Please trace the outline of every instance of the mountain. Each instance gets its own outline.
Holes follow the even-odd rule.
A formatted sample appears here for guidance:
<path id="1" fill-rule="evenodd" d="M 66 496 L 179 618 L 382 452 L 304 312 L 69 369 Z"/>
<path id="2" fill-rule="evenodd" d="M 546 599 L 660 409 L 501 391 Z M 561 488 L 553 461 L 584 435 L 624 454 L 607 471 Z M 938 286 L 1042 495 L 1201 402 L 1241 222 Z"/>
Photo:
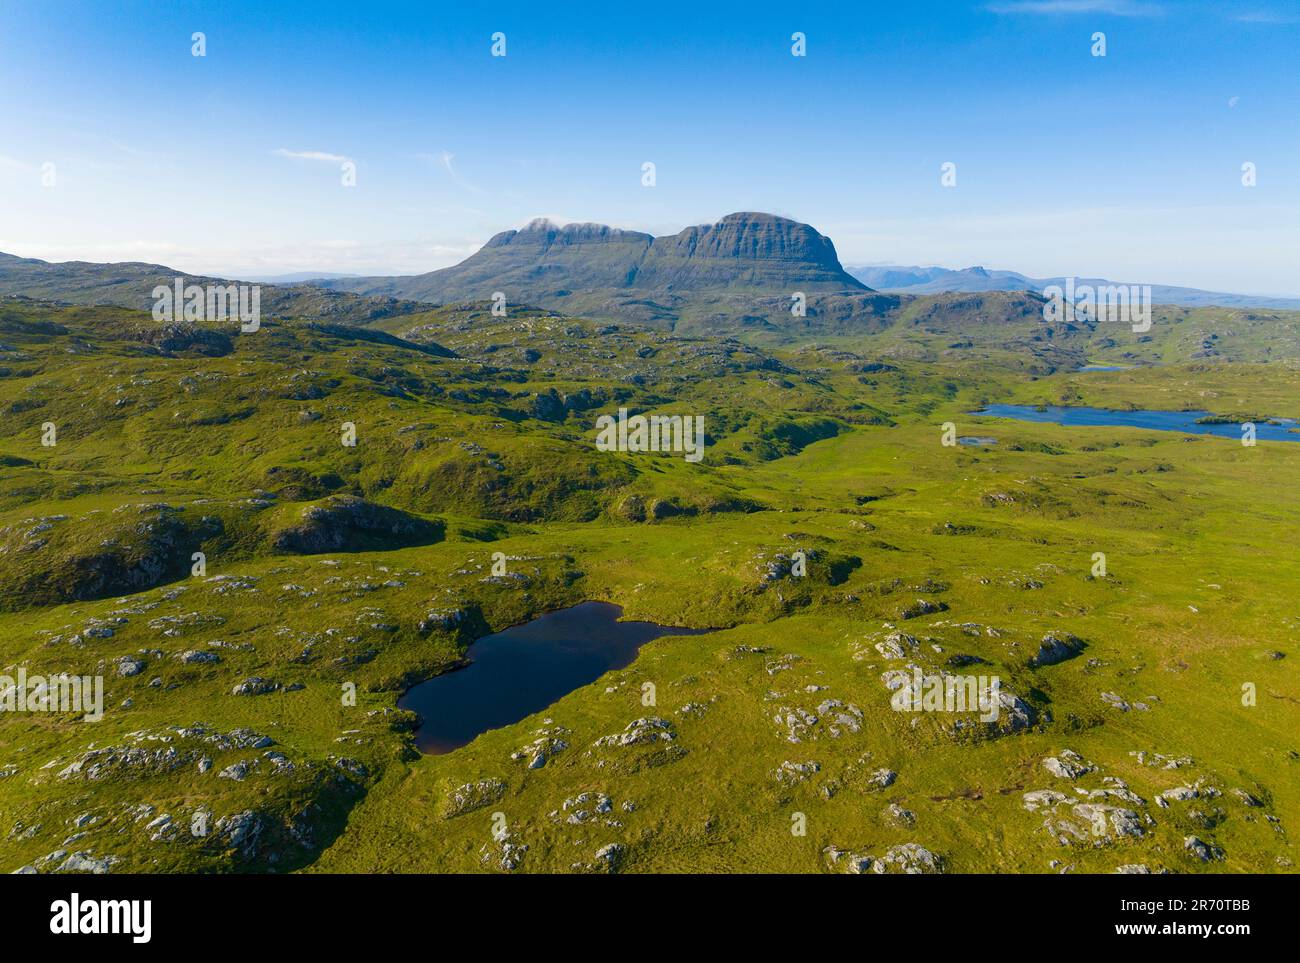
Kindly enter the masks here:
<path id="1" fill-rule="evenodd" d="M 933 267 L 886 265 L 880 266 L 869 265 L 848 268 L 853 276 L 877 289 L 918 294 L 949 292 L 973 293 L 994 290 L 1040 290 L 1039 282 L 1022 274 L 1010 271 L 991 271 L 982 267 L 973 267 L 961 270 Z"/>
<path id="2" fill-rule="evenodd" d="M 889 265 L 868 265 L 848 268 L 849 273 L 872 288 L 882 291 L 920 295 L 954 292 L 970 293 L 992 291 L 1031 291 L 1040 293 L 1049 285 L 1065 285 L 1065 277 L 1034 278 L 1009 270 L 992 270 L 977 266 L 959 270 L 945 268 Z M 1153 303 L 1195 307 L 1214 306 L 1252 308 L 1300 309 L 1300 298 L 1273 297 L 1225 293 L 1175 286 L 1150 284 Z M 1117 282 L 1100 278 L 1075 278 L 1076 285 L 1106 286 L 1144 282 Z"/>
<path id="3" fill-rule="evenodd" d="M 689 227 L 675 235 L 661 237 L 589 223 L 560 226 L 545 219 L 535 220 L 521 230 L 509 230 L 493 236 L 478 252 L 453 267 L 409 277 L 329 279 L 330 288 L 374 295 L 381 294 L 439 302 L 486 299 L 496 290 L 504 290 L 512 300 L 536 304 L 580 290 L 697 291 L 725 288 L 785 291 L 864 291 L 868 287 L 847 273 L 840 264 L 832 242 L 809 225 L 769 214 L 736 212 L 713 224 Z"/>
<path id="4" fill-rule="evenodd" d="M 751 324 L 787 325 L 794 292 L 818 298 L 872 295 L 871 289 L 842 268 L 831 240 L 808 225 L 772 214 L 732 213 L 715 223 L 690 227 L 674 235 L 660 237 L 596 224 L 557 225 L 547 220 L 535 220 L 522 229 L 495 234 L 479 251 L 456 266 L 416 276 L 330 279 L 319 282 L 323 287 L 371 296 L 407 298 L 440 303 L 489 300 L 497 291 L 504 294 L 508 304 L 528 304 L 600 319 L 628 320 L 668 327 L 723 316 Z"/>
<path id="5" fill-rule="evenodd" d="M 0 253 L 0 295 L 13 295 L 84 305 L 110 305 L 148 310 L 154 305 L 153 289 L 159 285 L 172 287 L 179 277 L 186 285 L 227 285 L 239 282 L 224 279 L 190 275 L 163 265 L 135 262 L 105 264 L 76 261 L 54 263 Z M 269 319 L 290 317 L 356 324 L 423 310 L 426 305 L 390 298 L 363 296 L 305 284 L 285 285 L 262 284 L 260 294 L 262 315 Z"/>
<path id="6" fill-rule="evenodd" d="M 317 270 L 289 273 L 278 275 L 245 275 L 242 280 L 252 282 L 272 284 L 292 284 L 316 281 L 328 278 L 343 278 L 358 277 L 358 274 L 345 272 L 335 273 Z"/>

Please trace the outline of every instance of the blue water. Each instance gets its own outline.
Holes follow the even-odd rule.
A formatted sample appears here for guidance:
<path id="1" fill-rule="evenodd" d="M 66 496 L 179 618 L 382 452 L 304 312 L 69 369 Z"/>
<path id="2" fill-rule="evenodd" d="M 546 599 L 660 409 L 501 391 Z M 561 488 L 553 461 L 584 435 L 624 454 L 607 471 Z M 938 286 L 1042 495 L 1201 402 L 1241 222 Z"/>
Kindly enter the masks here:
<path id="1" fill-rule="evenodd" d="M 1108 371 L 1116 371 L 1129 370 L 1131 366 L 1117 365 L 1084 365 L 1075 370 L 1081 372 Z"/>
<path id="2" fill-rule="evenodd" d="M 1054 423 L 1070 426 L 1118 426 L 1221 436 L 1240 440 L 1242 436 L 1241 425 L 1237 423 L 1223 424 L 1198 424 L 1196 419 L 1212 415 L 1207 411 L 1167 411 L 1145 410 L 1126 411 L 1081 407 L 1044 407 L 993 404 L 973 413 L 993 417 L 1000 417 L 1040 423 Z M 1261 440 L 1300 442 L 1300 434 L 1288 430 L 1296 425 L 1295 419 L 1279 419 L 1280 424 L 1272 425 L 1256 421 L 1256 439 Z"/>
<path id="3" fill-rule="evenodd" d="M 547 614 L 473 642 L 468 651 L 469 664 L 416 685 L 398 700 L 398 707 L 418 712 L 423 720 L 414 733 L 416 744 L 425 753 L 440 754 L 467 744 L 483 732 L 514 723 L 550 705 L 568 693 L 594 681 L 607 672 L 630 665 L 642 644 L 663 636 L 701 634 L 712 630 L 667 627 L 648 622 L 618 620 L 623 609 L 611 603 L 591 601 Z"/>

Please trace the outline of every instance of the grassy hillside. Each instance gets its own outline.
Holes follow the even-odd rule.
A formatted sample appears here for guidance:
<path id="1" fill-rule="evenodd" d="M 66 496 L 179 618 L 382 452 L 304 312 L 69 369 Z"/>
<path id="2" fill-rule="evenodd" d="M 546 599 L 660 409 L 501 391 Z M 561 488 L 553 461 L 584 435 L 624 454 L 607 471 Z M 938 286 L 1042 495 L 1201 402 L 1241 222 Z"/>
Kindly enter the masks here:
<path id="1" fill-rule="evenodd" d="M 1151 407 L 1300 417 L 1293 316 L 1200 309 L 1163 315 L 1145 340 L 1084 328 L 1040 339 L 1042 320 L 977 305 L 964 312 L 967 347 L 950 347 L 957 321 L 918 312 L 871 331 L 803 339 L 694 337 L 525 309 L 494 319 L 485 304 L 423 311 L 362 330 L 292 319 L 253 332 L 158 331 L 137 311 L 5 301 L 0 309 L 0 672 L 103 674 L 106 712 L 98 723 L 66 714 L 0 713 L 0 869 L 146 871 L 900 871 L 1110 872 L 1128 864 L 1178 872 L 1294 871 L 1293 827 L 1300 816 L 1300 699 L 1296 663 L 1300 445 L 1005 421 L 967 414 L 985 402 Z M 620 603 L 627 617 L 722 631 L 651 641 L 633 664 L 447 756 L 420 756 L 396 699 L 409 685 L 472 659 L 474 638 L 586 598 Z M 898 713 L 890 707 L 889 673 L 908 667 L 999 676 L 1011 700 L 991 727 L 969 713 Z M 596 451 L 595 416 L 617 410 L 704 415 L 709 443 L 705 459 Z M 511 757 L 540 738 L 567 745 L 536 770 Z M 1161 364 L 1118 372 L 1073 373 L 1082 360 Z M 942 424 L 996 443 L 943 447 Z M 512 579 L 490 576 L 491 553 L 505 552 Z M 796 550 L 812 561 L 801 579 L 785 564 Z"/>

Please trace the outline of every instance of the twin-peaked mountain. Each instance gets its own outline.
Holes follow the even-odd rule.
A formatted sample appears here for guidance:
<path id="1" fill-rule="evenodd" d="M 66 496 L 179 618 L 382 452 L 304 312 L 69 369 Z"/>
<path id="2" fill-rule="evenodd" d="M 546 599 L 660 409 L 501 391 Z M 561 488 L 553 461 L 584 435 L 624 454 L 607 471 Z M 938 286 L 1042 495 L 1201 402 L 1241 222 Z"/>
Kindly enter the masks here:
<path id="1" fill-rule="evenodd" d="M 591 223 L 560 225 L 540 218 L 520 230 L 508 230 L 494 236 L 476 253 L 456 266 L 412 277 L 333 279 L 328 286 L 344 290 L 443 302 L 454 300 L 486 300 L 498 289 L 517 300 L 530 301 L 600 289 L 700 291 L 721 288 L 757 290 L 864 291 L 869 288 L 842 269 L 831 240 L 808 225 L 769 214 L 737 212 L 713 224 L 689 227 L 677 234 L 663 237 Z"/>
<path id="2" fill-rule="evenodd" d="M 726 318 L 732 322 L 785 325 L 795 292 L 803 292 L 811 301 L 826 296 L 861 298 L 874 292 L 842 269 L 832 241 L 807 224 L 764 213 L 735 213 L 712 224 L 689 227 L 675 235 L 657 237 L 596 224 L 557 225 L 544 219 L 495 235 L 479 251 L 458 265 L 418 276 L 332 279 L 317 282 L 329 288 L 368 295 L 437 302 L 486 301 L 499 291 L 509 303 L 528 304 L 589 316 L 675 325 L 679 322 Z M 856 314 L 859 309 L 846 302 L 841 313 Z"/>
<path id="3" fill-rule="evenodd" d="M 600 320 L 633 322 L 702 334 L 730 333 L 757 328 L 799 332 L 804 330 L 869 331 L 900 304 L 899 296 L 878 294 L 842 268 L 831 240 L 807 224 L 764 213 L 737 213 L 663 237 L 596 224 L 557 225 L 544 219 L 495 235 L 479 251 L 453 267 L 413 276 L 321 278 L 307 283 L 262 285 L 262 306 L 268 317 L 302 317 L 364 324 L 419 311 L 431 304 L 485 303 L 500 292 L 509 307 L 529 305 Z M 162 265 L 131 263 L 48 262 L 0 255 L 0 293 L 84 304 L 108 304 L 149 309 L 155 285 L 171 286 L 178 275 L 187 284 L 227 284 L 222 279 L 188 275 Z M 799 312 L 791 311 L 796 293 L 803 294 Z"/>

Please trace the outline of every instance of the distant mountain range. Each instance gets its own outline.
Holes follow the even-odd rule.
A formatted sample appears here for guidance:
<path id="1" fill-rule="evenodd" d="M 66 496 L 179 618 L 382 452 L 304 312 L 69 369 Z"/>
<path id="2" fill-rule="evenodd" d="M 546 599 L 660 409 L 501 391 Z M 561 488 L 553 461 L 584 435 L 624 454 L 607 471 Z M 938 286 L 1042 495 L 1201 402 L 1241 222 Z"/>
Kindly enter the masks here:
<path id="1" fill-rule="evenodd" d="M 274 275 L 247 275 L 241 276 L 241 280 L 257 283 L 278 284 L 293 284 L 323 280 L 324 279 L 356 277 L 360 275 L 345 272 L 335 273 L 324 271 L 306 271 Z"/>
<path id="2" fill-rule="evenodd" d="M 159 285 L 171 287 L 179 277 L 186 285 L 233 284 L 239 281 L 187 274 L 163 265 L 135 262 L 101 264 L 75 261 L 54 263 L 0 253 L 0 295 L 15 295 L 82 305 L 100 304 L 150 310 L 154 302 L 152 290 Z M 290 317 L 356 324 L 427 309 L 428 305 L 391 298 L 367 297 L 304 284 L 263 285 L 261 291 L 261 309 L 266 318 Z"/>
<path id="3" fill-rule="evenodd" d="M 1064 285 L 1065 277 L 1033 278 L 1013 271 L 988 269 L 977 266 L 959 270 L 937 267 L 886 265 L 869 265 L 847 268 L 848 273 L 872 288 L 883 291 L 920 295 L 948 292 L 1029 291 L 1040 293 L 1049 285 Z M 1300 309 L 1300 298 L 1271 297 L 1222 293 L 1169 285 L 1151 284 L 1153 303 L 1193 307 L 1218 306 L 1226 307 Z M 1148 282 L 1119 282 L 1098 278 L 1076 278 L 1075 283 L 1097 286 Z"/>
<path id="4" fill-rule="evenodd" d="M 767 331 L 777 335 L 873 333 L 902 321 L 943 331 L 954 323 L 964 327 L 1041 319 L 1042 289 L 1062 278 L 1035 279 L 1015 272 L 895 266 L 842 267 L 831 240 L 807 224 L 765 213 L 741 212 L 664 237 L 589 223 L 560 226 L 545 219 L 495 235 L 479 251 L 452 267 L 412 276 L 318 278 L 306 273 L 282 276 L 287 283 L 262 283 L 263 315 L 363 324 L 427 311 L 431 305 L 484 304 L 500 294 L 508 306 L 528 305 L 600 321 L 631 322 L 684 333 L 729 334 Z M 149 309 L 156 285 L 172 285 L 177 277 L 199 285 L 233 283 L 219 278 L 185 275 L 163 265 L 135 263 L 48 262 L 0 254 L 0 294 Z M 1300 309 L 1300 299 L 1254 298 L 1152 284 L 1153 301 L 1167 305 Z M 1095 284 L 1113 283 L 1099 279 L 1080 279 Z"/>

